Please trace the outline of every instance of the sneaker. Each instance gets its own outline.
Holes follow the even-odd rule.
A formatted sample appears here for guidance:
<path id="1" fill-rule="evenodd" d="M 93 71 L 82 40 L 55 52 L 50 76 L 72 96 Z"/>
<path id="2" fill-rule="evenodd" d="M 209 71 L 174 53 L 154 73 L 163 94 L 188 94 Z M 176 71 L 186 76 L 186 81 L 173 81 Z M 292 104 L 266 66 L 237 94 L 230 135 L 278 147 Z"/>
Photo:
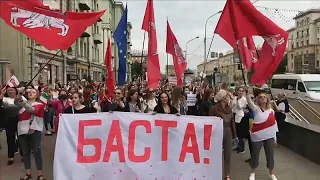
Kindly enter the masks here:
<path id="1" fill-rule="evenodd" d="M 8 166 L 13 164 L 14 162 L 14 160 L 13 159 L 9 159 L 7 163 Z"/>
<path id="2" fill-rule="evenodd" d="M 245 153 L 244 149 L 243 151 L 238 151 L 236 152 L 242 154 Z"/>
<path id="3" fill-rule="evenodd" d="M 255 173 L 250 173 L 249 180 L 255 180 Z"/>
<path id="4" fill-rule="evenodd" d="M 274 174 L 271 174 L 270 177 L 271 180 L 278 180 Z"/>
<path id="5" fill-rule="evenodd" d="M 49 136 L 52 135 L 52 132 L 48 131 L 46 131 L 45 135 Z"/>

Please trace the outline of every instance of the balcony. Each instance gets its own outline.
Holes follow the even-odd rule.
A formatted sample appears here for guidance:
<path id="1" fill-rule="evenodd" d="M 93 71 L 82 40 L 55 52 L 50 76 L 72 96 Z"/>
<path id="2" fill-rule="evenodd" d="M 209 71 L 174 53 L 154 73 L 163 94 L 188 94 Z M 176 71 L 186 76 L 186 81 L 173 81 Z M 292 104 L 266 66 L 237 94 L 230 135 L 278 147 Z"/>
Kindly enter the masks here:
<path id="1" fill-rule="evenodd" d="M 82 38 L 86 37 L 90 37 L 92 35 L 89 34 L 89 30 L 88 29 L 90 28 L 87 28 L 86 31 L 85 30 L 81 36 Z"/>
<path id="2" fill-rule="evenodd" d="M 79 3 L 79 9 L 82 11 L 86 11 L 90 10 L 90 7 L 86 4 L 88 3 L 82 2 L 84 3 Z"/>
<path id="3" fill-rule="evenodd" d="M 102 39 L 100 34 L 96 33 L 94 34 L 93 35 L 93 40 L 95 44 L 101 44 L 102 43 Z"/>

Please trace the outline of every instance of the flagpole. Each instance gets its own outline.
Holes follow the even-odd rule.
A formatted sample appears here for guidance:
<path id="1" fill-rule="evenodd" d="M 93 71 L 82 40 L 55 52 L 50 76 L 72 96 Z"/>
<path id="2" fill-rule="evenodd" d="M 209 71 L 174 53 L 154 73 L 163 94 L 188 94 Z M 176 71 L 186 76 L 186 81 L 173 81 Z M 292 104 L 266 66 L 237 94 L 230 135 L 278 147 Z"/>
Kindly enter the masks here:
<path id="1" fill-rule="evenodd" d="M 167 52 L 166 57 L 166 79 L 168 79 L 168 74 L 169 76 L 168 69 L 169 69 L 168 66 L 169 57 Z M 167 23 L 168 21 L 168 15 L 167 17 Z"/>
<path id="2" fill-rule="evenodd" d="M 56 56 L 62 51 L 60 50 L 59 50 L 46 62 L 40 69 L 33 77 L 27 84 L 26 86 L 31 85 L 33 81 L 41 72 Z"/>
<path id="3" fill-rule="evenodd" d="M 140 64 L 140 71 L 141 69 L 140 73 L 141 81 L 143 80 L 143 65 L 141 64 L 143 64 L 144 50 L 145 42 L 146 32 L 145 30 L 144 35 L 142 47 L 142 50 Z"/>
<path id="4" fill-rule="evenodd" d="M 234 14 L 233 3 L 231 2 L 230 1 L 229 6 L 230 11 L 229 11 L 232 27 L 234 34 L 236 42 L 236 46 L 238 54 L 240 65 L 241 63 L 241 69 L 243 80 L 245 86 L 247 85 L 245 77 L 244 72 L 242 61 L 241 55 L 240 55 L 238 39 L 239 39 L 238 32 L 237 28 L 235 24 L 235 18 Z"/>

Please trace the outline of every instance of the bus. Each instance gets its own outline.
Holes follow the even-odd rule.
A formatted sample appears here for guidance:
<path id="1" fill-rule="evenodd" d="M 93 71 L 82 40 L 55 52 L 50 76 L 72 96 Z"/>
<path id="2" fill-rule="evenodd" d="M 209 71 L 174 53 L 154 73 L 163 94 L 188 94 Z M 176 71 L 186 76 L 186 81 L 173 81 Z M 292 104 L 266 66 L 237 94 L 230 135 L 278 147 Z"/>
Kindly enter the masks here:
<path id="1" fill-rule="evenodd" d="M 272 77 L 271 84 L 271 91 L 274 96 L 278 95 L 278 93 L 282 92 L 286 93 L 287 96 L 293 98 L 299 97 L 305 100 L 315 100 L 320 101 L 320 74 L 291 74 L 287 73 L 289 74 L 281 74 L 275 75 Z"/>

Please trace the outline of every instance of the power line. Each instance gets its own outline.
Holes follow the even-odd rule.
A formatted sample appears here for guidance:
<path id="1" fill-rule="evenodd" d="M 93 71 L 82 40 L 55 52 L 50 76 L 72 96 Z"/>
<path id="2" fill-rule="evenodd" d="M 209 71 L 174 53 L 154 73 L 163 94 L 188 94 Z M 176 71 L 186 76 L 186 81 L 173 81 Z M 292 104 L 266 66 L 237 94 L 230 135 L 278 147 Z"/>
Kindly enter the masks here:
<path id="1" fill-rule="evenodd" d="M 200 43 L 200 45 L 191 53 L 186 55 L 191 55 L 195 53 L 203 44 L 204 43 Z"/>

